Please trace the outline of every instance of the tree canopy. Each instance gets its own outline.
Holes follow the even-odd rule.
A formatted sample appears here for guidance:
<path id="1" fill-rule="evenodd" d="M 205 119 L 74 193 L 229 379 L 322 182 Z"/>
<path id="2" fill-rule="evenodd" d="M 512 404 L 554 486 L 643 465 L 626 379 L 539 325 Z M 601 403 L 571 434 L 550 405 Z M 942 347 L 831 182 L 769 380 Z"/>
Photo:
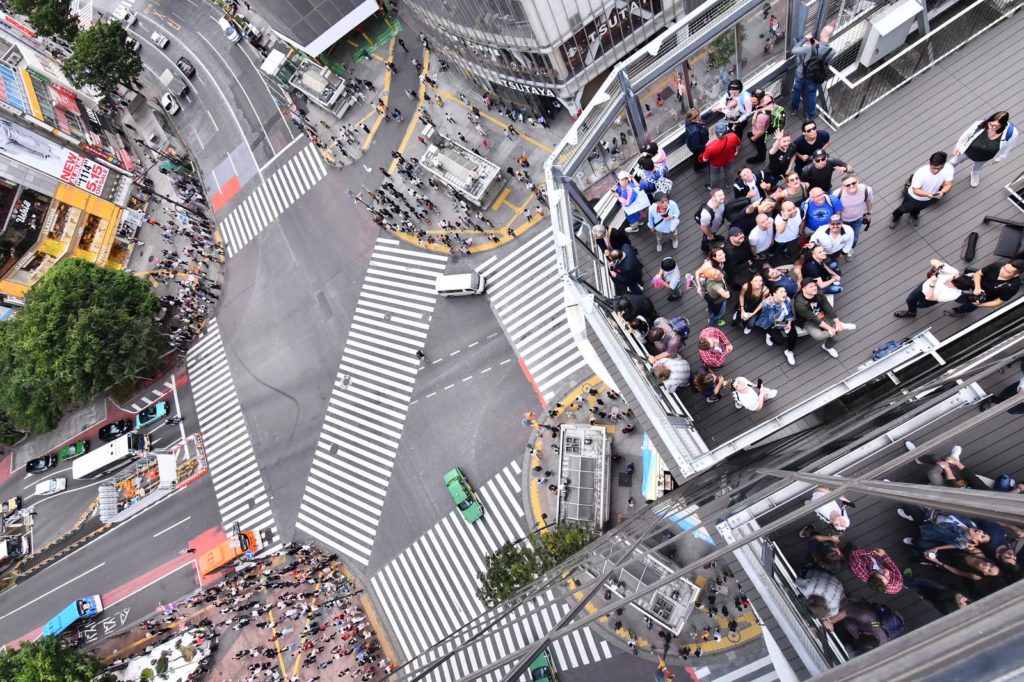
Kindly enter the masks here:
<path id="1" fill-rule="evenodd" d="M 16 428 L 37 432 L 54 428 L 68 405 L 84 403 L 121 380 L 156 365 L 160 354 L 167 346 L 153 319 L 159 303 L 146 282 L 126 272 L 101 268 L 81 259 L 68 259 L 57 264 L 44 275 L 26 297 L 25 306 L 13 319 L 0 325 L 0 409 Z"/>
<path id="2" fill-rule="evenodd" d="M 71 12 L 71 0 L 11 0 L 11 7 L 14 12 L 27 16 L 36 33 L 43 36 L 49 36 L 69 42 L 75 38 L 79 31 L 78 17 Z"/>
<path id="3" fill-rule="evenodd" d="M 143 67 L 139 54 L 131 50 L 126 43 L 129 34 L 119 22 L 113 21 L 108 23 L 98 23 L 77 35 L 72 46 L 72 53 L 62 66 L 64 72 L 73 85 L 80 87 L 91 85 L 106 93 L 115 90 L 119 84 L 132 89 L 134 80 L 139 76 Z"/>
<path id="4" fill-rule="evenodd" d="M 507 543 L 485 559 L 485 570 L 476 574 L 481 585 L 477 592 L 478 598 L 489 607 L 496 606 L 581 549 L 596 537 L 596 532 L 588 525 L 563 523 L 529 535 L 523 540 Z"/>
<path id="5" fill-rule="evenodd" d="M 0 658 L 0 678 L 6 682 L 89 682 L 104 670 L 104 664 L 95 656 L 75 650 L 58 637 L 45 637 L 36 641 L 24 642 L 17 649 L 9 648 Z"/>

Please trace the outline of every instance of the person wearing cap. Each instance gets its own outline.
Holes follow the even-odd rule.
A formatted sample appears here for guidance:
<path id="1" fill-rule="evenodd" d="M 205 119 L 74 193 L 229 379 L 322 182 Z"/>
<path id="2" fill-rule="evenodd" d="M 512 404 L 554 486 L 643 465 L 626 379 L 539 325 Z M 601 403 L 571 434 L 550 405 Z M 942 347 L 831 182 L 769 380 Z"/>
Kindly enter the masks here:
<path id="1" fill-rule="evenodd" d="M 666 257 L 661 260 L 659 271 L 652 280 L 652 286 L 659 288 L 666 288 L 671 289 L 667 299 L 670 301 L 679 299 L 682 295 L 679 290 L 682 280 L 682 273 L 675 261 L 672 257 Z"/>
<path id="2" fill-rule="evenodd" d="M 828 225 L 824 225 L 815 230 L 810 239 L 811 243 L 822 246 L 826 252 L 828 259 L 838 264 L 840 257 L 848 258 L 849 254 L 853 247 L 855 236 L 852 229 L 842 223 L 841 215 L 837 213 L 831 216 Z"/>
<path id="3" fill-rule="evenodd" d="M 805 120 L 801 126 L 802 136 L 794 140 L 794 146 L 796 151 L 794 168 L 799 174 L 805 165 L 809 163 L 814 152 L 820 149 L 827 149 L 830 143 L 830 135 L 827 131 L 819 130 L 816 123 L 812 120 Z"/>
<path id="4" fill-rule="evenodd" d="M 837 335 L 847 329 L 856 329 L 855 325 L 843 323 L 836 314 L 832 306 L 824 294 L 819 293 L 817 281 L 810 278 L 805 278 L 802 283 L 800 292 L 796 297 L 794 303 L 794 312 L 797 324 L 801 326 L 814 340 L 823 342 L 821 348 L 833 358 L 838 358 L 838 353 L 833 346 Z"/>
<path id="5" fill-rule="evenodd" d="M 919 168 L 914 172 L 901 204 L 893 211 L 889 227 L 894 230 L 904 214 L 909 214 L 911 224 L 917 227 L 921 210 L 944 198 L 952 190 L 954 178 L 954 168 L 948 161 L 947 153 L 935 152 L 930 156 L 928 164 Z"/>
<path id="6" fill-rule="evenodd" d="M 826 150 L 818 149 L 811 155 L 812 163 L 804 166 L 801 172 L 801 179 L 809 183 L 811 188 L 817 187 L 831 193 L 834 173 L 838 171 L 842 173 L 852 172 L 852 166 L 837 158 L 829 156 Z"/>
<path id="7" fill-rule="evenodd" d="M 726 93 L 715 109 L 717 111 L 727 116 L 733 124 L 732 128 L 738 136 L 742 136 L 747 121 L 753 112 L 751 94 L 744 91 L 742 81 L 733 78 L 728 84 Z"/>
<path id="8" fill-rule="evenodd" d="M 665 192 L 656 192 L 655 197 L 655 203 L 653 207 L 648 213 L 648 227 L 654 234 L 656 238 L 656 251 L 661 253 L 663 239 L 671 238 L 672 248 L 678 248 L 678 239 L 677 230 L 680 220 L 680 211 L 676 202 L 670 199 Z"/>
<path id="9" fill-rule="evenodd" d="M 812 188 L 809 193 L 809 197 L 801 206 L 801 212 L 804 216 L 804 227 L 811 235 L 819 228 L 830 223 L 832 215 L 841 213 L 842 205 L 840 200 L 829 195 L 820 188 Z"/>
<path id="10" fill-rule="evenodd" d="M 610 190 L 617 195 L 620 204 L 629 224 L 626 230 L 630 232 L 638 232 L 637 224 L 640 220 L 642 211 L 649 207 L 650 203 L 646 194 L 642 192 L 638 185 L 628 172 L 623 171 L 618 174 L 618 184 Z"/>
<path id="11" fill-rule="evenodd" d="M 710 140 L 698 160 L 709 164 L 709 181 L 706 187 L 709 191 L 713 188 L 726 186 L 732 174 L 731 165 L 737 156 L 741 141 L 735 132 L 731 131 L 725 121 L 719 121 L 714 130 L 716 139 Z"/>

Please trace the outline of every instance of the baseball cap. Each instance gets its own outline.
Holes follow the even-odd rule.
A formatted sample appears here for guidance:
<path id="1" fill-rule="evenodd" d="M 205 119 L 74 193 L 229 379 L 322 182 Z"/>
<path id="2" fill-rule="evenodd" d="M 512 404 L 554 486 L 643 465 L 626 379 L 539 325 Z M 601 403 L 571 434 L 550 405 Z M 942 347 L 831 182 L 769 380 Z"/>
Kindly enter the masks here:
<path id="1" fill-rule="evenodd" d="M 630 178 L 630 174 L 628 172 L 624 171 L 620 171 L 618 174 L 618 179 L 628 179 Z"/>
<path id="2" fill-rule="evenodd" d="M 721 136 L 725 135 L 728 131 L 728 126 L 725 121 L 721 121 L 715 126 L 715 131 L 716 135 Z"/>
<path id="3" fill-rule="evenodd" d="M 1017 480 L 1005 473 L 997 478 L 993 486 L 993 490 L 1000 492 L 1009 492 L 1017 487 Z"/>
<path id="4" fill-rule="evenodd" d="M 842 220 L 840 214 L 833 214 L 830 218 L 830 223 L 837 224 L 841 224 Z"/>
<path id="5" fill-rule="evenodd" d="M 823 149 L 815 150 L 812 156 L 812 159 L 817 160 L 823 159 L 827 158 L 827 152 Z"/>
<path id="6" fill-rule="evenodd" d="M 731 237 L 738 235 L 742 235 L 744 234 L 742 229 L 734 226 L 730 228 L 728 232 L 728 236 Z"/>

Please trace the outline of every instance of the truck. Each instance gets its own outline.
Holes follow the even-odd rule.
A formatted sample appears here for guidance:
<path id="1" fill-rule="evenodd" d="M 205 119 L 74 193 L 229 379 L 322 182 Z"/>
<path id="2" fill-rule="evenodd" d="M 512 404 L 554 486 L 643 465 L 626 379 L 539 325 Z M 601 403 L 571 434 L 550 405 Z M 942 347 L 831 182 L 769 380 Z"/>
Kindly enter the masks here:
<path id="1" fill-rule="evenodd" d="M 25 534 L 23 535 L 9 535 L 0 537 L 0 563 L 26 555 L 29 551 L 29 536 Z"/>
<path id="2" fill-rule="evenodd" d="M 183 79 L 176 75 L 168 68 L 159 76 L 159 80 L 168 91 L 173 94 L 180 97 L 189 91 L 189 84 Z"/>
<path id="3" fill-rule="evenodd" d="M 213 572 L 241 556 L 251 552 L 255 553 L 261 548 L 255 530 L 240 531 L 235 537 L 229 537 L 219 544 L 201 555 L 198 561 L 198 567 L 201 575 L 206 575 Z"/>

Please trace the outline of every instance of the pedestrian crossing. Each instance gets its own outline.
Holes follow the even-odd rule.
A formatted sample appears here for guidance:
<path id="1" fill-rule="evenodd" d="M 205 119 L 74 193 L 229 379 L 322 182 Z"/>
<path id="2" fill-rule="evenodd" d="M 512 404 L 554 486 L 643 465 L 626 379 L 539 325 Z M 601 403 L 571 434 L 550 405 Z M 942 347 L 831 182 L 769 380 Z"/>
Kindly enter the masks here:
<path id="1" fill-rule="evenodd" d="M 476 597 L 477 573 L 484 570 L 484 559 L 504 544 L 524 537 L 529 531 L 522 500 L 521 465 L 513 461 L 477 491 L 486 514 L 474 524 L 466 523 L 457 509 L 453 510 L 370 579 L 370 586 L 381 608 L 382 619 L 390 624 L 404 659 L 410 660 L 485 611 L 485 607 Z M 500 627 L 438 666 L 423 679 L 444 682 L 465 679 L 485 665 L 498 660 L 517 648 L 551 631 L 571 607 L 560 601 L 549 591 L 529 605 L 520 606 L 511 616 L 502 619 Z M 610 658 L 612 654 L 610 646 L 587 626 L 553 642 L 549 649 L 555 658 L 555 669 L 563 670 Z M 441 654 L 438 650 L 434 658 L 411 661 L 410 671 L 427 666 Z M 488 680 L 501 680 L 501 670 L 482 678 Z M 458 640 L 452 640 L 443 651 L 450 651 Z"/>
<path id="2" fill-rule="evenodd" d="M 162 399 L 172 391 L 173 385 L 172 381 L 168 381 L 151 391 L 145 396 L 140 398 L 130 406 L 131 411 L 138 413 L 150 405 Z"/>
<path id="3" fill-rule="evenodd" d="M 261 473 L 258 466 L 248 434 L 246 420 L 239 403 L 216 320 L 211 318 L 205 334 L 190 350 L 187 356 L 187 364 L 192 390 L 212 483 L 225 530 L 229 532 L 236 521 L 243 530 L 270 531 L 274 539 L 279 538 Z"/>
<path id="4" fill-rule="evenodd" d="M 698 680 L 708 680 L 708 682 L 772 682 L 780 678 L 769 655 L 767 655 L 750 663 L 721 674 L 712 674 L 708 666 L 695 669 L 694 674 Z"/>
<path id="5" fill-rule="evenodd" d="M 356 307 L 297 518 L 296 527 L 365 567 L 368 563 L 420 363 L 415 353 L 423 349 L 435 303 L 434 280 L 446 268 L 447 256 L 405 248 L 396 239 L 378 238 Z"/>
<path id="6" fill-rule="evenodd" d="M 554 234 L 549 230 L 545 230 L 502 260 L 494 257 L 477 267 L 477 272 L 485 277 L 490 303 L 545 407 L 576 372 L 590 370 L 572 335 L 566 314 L 564 290 L 556 264 Z"/>
<path id="7" fill-rule="evenodd" d="M 220 222 L 219 226 L 224 239 L 226 252 L 229 257 L 237 253 L 289 207 L 327 175 L 327 168 L 314 146 L 310 144 L 304 147 L 263 182 L 239 205 L 235 208 Z"/>

